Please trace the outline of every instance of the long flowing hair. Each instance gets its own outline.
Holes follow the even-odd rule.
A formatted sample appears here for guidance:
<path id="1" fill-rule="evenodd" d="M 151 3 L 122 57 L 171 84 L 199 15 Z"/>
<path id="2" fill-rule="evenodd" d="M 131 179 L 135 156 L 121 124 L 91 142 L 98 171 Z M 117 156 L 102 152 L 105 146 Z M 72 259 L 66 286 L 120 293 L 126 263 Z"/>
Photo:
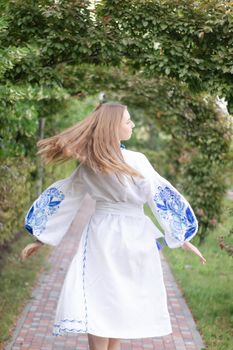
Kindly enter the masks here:
<path id="1" fill-rule="evenodd" d="M 76 159 L 88 166 L 95 172 L 101 172 L 107 174 L 114 172 L 117 173 L 123 173 L 132 176 L 143 177 L 138 171 L 130 166 L 125 162 L 120 148 L 119 139 L 119 129 L 123 114 L 127 106 L 117 103 L 106 103 L 99 104 L 93 112 L 83 120 L 77 123 L 73 126 L 54 136 L 38 141 L 37 144 L 39 150 L 37 153 L 42 159 L 45 164 L 52 163 L 59 163 L 71 159 Z"/>

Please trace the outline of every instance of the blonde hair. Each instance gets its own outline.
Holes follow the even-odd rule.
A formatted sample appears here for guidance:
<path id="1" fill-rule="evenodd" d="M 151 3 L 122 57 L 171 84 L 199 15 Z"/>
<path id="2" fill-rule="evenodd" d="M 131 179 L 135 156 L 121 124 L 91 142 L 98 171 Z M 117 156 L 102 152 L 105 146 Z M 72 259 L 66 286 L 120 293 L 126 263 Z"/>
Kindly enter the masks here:
<path id="1" fill-rule="evenodd" d="M 119 173 L 124 173 L 131 176 L 142 176 L 138 171 L 131 167 L 125 162 L 120 149 L 119 138 L 119 129 L 123 114 L 127 106 L 117 103 L 105 103 L 97 106 L 93 112 L 82 121 L 54 136 L 38 141 L 37 144 L 39 150 L 36 154 L 40 155 L 45 164 L 63 162 L 69 159 L 76 159 L 90 167 L 94 172 L 110 173 L 114 172 Z"/>

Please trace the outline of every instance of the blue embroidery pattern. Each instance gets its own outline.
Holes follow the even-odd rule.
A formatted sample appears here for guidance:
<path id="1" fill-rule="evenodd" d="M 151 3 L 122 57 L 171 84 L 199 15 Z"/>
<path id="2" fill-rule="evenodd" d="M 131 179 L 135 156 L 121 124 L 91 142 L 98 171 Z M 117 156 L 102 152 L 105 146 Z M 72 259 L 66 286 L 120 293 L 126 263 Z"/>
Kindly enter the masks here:
<path id="1" fill-rule="evenodd" d="M 58 209 L 60 204 L 65 198 L 63 192 L 54 187 L 51 187 L 44 191 L 39 197 L 33 204 L 29 210 L 25 219 L 25 223 L 24 227 L 32 234 L 37 234 L 38 237 L 45 229 L 47 221 L 49 216 L 53 215 Z"/>
<path id="2" fill-rule="evenodd" d="M 85 273 L 86 259 L 87 245 L 88 235 L 90 224 L 90 222 L 87 231 L 87 233 L 85 239 L 84 251 L 83 255 L 83 274 L 82 272 L 83 280 L 83 292 L 84 296 L 85 312 L 85 323 L 86 331 L 87 333 L 88 325 L 88 318 L 87 307 L 87 303 L 85 289 Z"/>
<path id="3" fill-rule="evenodd" d="M 63 332 L 78 333 L 87 333 L 87 330 L 85 326 L 82 321 L 77 320 L 73 319 L 64 319 L 59 321 L 59 324 L 54 324 L 54 330 L 52 334 L 55 336 L 63 335 L 62 334 Z M 68 323 L 70 327 L 74 327 L 72 328 L 67 328 L 69 327 L 64 324 L 66 324 Z M 78 325 L 76 324 L 81 324 L 77 326 L 80 327 L 82 328 L 73 328 Z M 70 325 L 71 323 L 72 325 L 72 326 Z"/>
<path id="4" fill-rule="evenodd" d="M 71 319 L 63 319 L 58 322 L 60 323 L 54 324 L 54 328 L 53 335 L 56 336 L 62 335 L 64 332 L 75 333 L 88 333 L 88 318 L 87 303 L 85 289 L 85 276 L 86 258 L 87 248 L 88 236 L 89 228 L 88 226 L 87 233 L 85 239 L 83 255 L 83 265 L 82 280 L 84 300 L 85 312 L 85 321 L 81 320 Z"/>
<path id="5" fill-rule="evenodd" d="M 176 192 L 172 189 L 167 186 L 163 188 L 159 185 L 158 190 L 153 199 L 156 204 L 157 211 L 162 219 L 166 220 L 169 224 L 171 228 L 172 234 L 177 241 L 184 241 L 195 233 L 197 228 L 197 223 L 193 214 L 189 206 L 188 207 L 182 199 L 180 194 Z"/>

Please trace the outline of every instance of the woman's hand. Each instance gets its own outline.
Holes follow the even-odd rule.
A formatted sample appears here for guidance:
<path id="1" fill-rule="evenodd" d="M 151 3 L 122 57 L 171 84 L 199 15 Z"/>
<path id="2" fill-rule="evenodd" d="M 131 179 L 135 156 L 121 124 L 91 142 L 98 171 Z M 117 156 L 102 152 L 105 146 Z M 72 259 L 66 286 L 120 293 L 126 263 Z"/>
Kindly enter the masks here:
<path id="1" fill-rule="evenodd" d="M 182 247 L 183 249 L 191 251 L 196 255 L 199 257 L 201 263 L 204 264 L 206 263 L 206 260 L 201 253 L 194 245 L 189 242 L 185 242 Z"/>
<path id="2" fill-rule="evenodd" d="M 23 261 L 30 256 L 36 253 L 36 251 L 38 251 L 43 244 L 42 242 L 38 241 L 36 241 L 36 242 L 28 244 L 22 251 L 20 257 L 22 261 Z"/>

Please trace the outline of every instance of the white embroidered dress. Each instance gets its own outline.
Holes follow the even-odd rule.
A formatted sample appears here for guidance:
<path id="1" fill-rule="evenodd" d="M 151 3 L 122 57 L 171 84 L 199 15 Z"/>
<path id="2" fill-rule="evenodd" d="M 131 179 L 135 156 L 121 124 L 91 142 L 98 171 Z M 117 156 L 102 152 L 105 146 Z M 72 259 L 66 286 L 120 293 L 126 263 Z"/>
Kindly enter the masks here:
<path id="1" fill-rule="evenodd" d="M 83 198 L 87 192 L 96 200 L 96 209 L 83 231 L 77 253 L 72 260 L 63 285 L 57 307 L 53 335 L 61 335 L 67 332 L 80 333 L 88 333 L 104 337 L 129 339 L 162 336 L 172 333 L 171 325 L 167 305 L 167 299 L 160 259 L 159 251 L 156 239 L 164 237 L 166 244 L 171 248 L 181 247 L 185 240 L 189 240 L 197 233 L 198 225 L 197 220 L 187 200 L 166 180 L 157 173 L 143 154 L 138 152 L 122 149 L 123 157 L 128 164 L 140 171 L 144 179 L 126 176 L 120 182 L 115 175 L 103 175 L 95 173 L 84 165 L 80 165 L 70 177 L 56 182 L 43 192 L 39 198 L 34 202 L 27 214 L 25 221 L 25 226 L 29 232 L 45 243 L 57 246 L 65 234 L 82 202 Z M 147 202 L 164 230 L 164 235 L 159 230 L 144 213 L 143 205 Z"/>

